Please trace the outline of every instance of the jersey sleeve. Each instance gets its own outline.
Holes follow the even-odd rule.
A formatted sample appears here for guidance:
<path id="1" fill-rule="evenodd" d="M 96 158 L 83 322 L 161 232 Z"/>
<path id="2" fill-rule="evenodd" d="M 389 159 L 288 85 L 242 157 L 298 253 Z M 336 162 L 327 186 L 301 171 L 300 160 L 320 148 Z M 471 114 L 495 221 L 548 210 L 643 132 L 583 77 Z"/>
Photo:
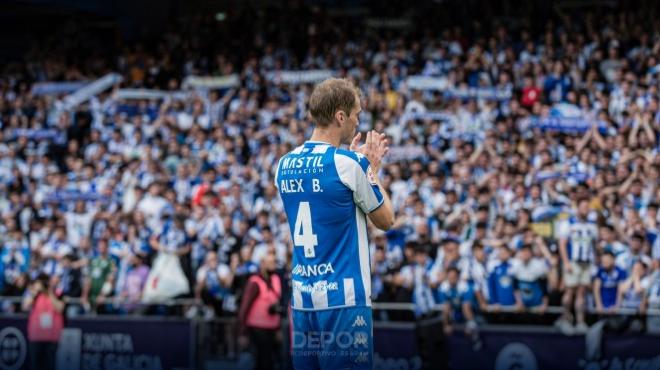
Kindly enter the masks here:
<path id="1" fill-rule="evenodd" d="M 372 170 L 370 165 L 368 159 L 361 154 L 343 150 L 338 150 L 335 154 L 335 163 L 338 175 L 343 184 L 353 191 L 353 197 L 355 202 L 363 212 L 369 213 L 375 210 L 383 203 L 384 199 L 382 194 L 375 180 L 375 175 Z"/>
<path id="2" fill-rule="evenodd" d="M 282 156 L 278 161 L 277 165 L 275 168 L 275 172 L 273 178 L 274 183 L 275 187 L 279 190 L 278 177 L 279 179 L 280 166 L 282 161 L 285 156 Z"/>

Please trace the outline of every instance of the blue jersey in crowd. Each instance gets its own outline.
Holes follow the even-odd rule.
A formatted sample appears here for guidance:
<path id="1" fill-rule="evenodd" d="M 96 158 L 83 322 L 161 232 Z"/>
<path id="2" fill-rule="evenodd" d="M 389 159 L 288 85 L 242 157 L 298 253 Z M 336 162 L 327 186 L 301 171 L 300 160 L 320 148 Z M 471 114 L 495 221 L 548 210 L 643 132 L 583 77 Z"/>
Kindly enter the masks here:
<path id="1" fill-rule="evenodd" d="M 600 292 L 602 304 L 604 308 L 608 308 L 614 306 L 616 303 L 618 288 L 619 283 L 623 281 L 627 278 L 626 272 L 622 269 L 616 266 L 609 271 L 608 271 L 601 267 L 599 268 L 595 278 L 601 280 L 601 285 Z"/>
<path id="2" fill-rule="evenodd" d="M 367 237 L 366 214 L 378 208 L 383 203 L 383 196 L 375 182 L 367 158 L 361 154 L 338 148 L 323 142 L 308 141 L 303 145 L 298 147 L 281 158 L 278 164 L 275 181 L 282 199 L 288 220 L 293 241 L 292 283 L 293 287 L 292 303 L 295 310 L 318 310 L 341 307 L 365 307 L 371 305 L 371 289 L 370 260 Z"/>
<path id="3" fill-rule="evenodd" d="M 463 314 L 462 307 L 464 302 L 470 302 L 472 293 L 466 282 L 460 281 L 455 285 L 451 285 L 447 280 L 441 284 L 439 291 L 439 303 L 443 304 L 447 303 L 451 306 L 453 315 L 452 319 L 456 322 L 461 322 L 465 319 Z"/>
<path id="4" fill-rule="evenodd" d="M 510 261 L 500 263 L 493 268 L 488 277 L 489 304 L 498 304 L 504 306 L 510 306 L 515 305 L 514 286 L 514 277 L 512 273 L 512 267 Z"/>

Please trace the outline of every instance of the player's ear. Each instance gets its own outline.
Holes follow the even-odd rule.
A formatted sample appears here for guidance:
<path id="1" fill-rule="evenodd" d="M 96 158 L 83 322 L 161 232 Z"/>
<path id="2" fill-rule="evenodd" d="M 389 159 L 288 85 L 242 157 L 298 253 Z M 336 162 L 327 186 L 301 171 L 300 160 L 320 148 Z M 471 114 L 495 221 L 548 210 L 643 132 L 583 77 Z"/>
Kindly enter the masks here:
<path id="1" fill-rule="evenodd" d="M 335 119 L 339 124 L 342 127 L 345 122 L 347 117 L 346 116 L 345 112 L 342 110 L 337 110 L 334 115 Z"/>

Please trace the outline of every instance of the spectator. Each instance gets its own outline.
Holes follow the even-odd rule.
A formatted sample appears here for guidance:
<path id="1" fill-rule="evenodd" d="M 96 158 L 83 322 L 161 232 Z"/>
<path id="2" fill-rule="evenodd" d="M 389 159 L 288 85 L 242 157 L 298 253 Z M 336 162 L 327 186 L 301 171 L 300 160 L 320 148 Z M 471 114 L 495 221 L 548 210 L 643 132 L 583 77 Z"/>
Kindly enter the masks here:
<path id="1" fill-rule="evenodd" d="M 534 258 L 532 250 L 532 246 L 528 244 L 524 244 L 518 251 L 513 267 L 514 285 L 515 289 L 514 293 L 516 302 L 516 309 L 521 310 L 528 308 L 538 308 L 542 314 L 548 306 L 547 283 L 548 266 L 547 262 L 539 258 Z"/>
<path id="2" fill-rule="evenodd" d="M 111 296 L 117 273 L 117 266 L 113 259 L 109 256 L 108 249 L 108 242 L 104 239 L 98 240 L 98 256 L 91 260 L 88 269 L 88 274 L 85 278 L 81 300 L 84 306 L 89 307 L 100 313 L 106 312 L 105 306 L 107 299 Z"/>
<path id="3" fill-rule="evenodd" d="M 140 305 L 143 290 L 149 274 L 149 267 L 144 262 L 144 257 L 137 254 L 131 254 L 129 261 L 129 265 L 124 283 L 119 293 L 122 302 L 125 302 L 121 310 L 129 313 L 140 312 Z"/>
<path id="4" fill-rule="evenodd" d="M 216 316 L 223 316 L 223 303 L 225 299 L 230 299 L 230 289 L 233 284 L 234 276 L 238 263 L 238 258 L 233 258 L 230 266 L 218 262 L 217 254 L 214 252 L 209 252 L 206 256 L 205 264 L 197 271 L 197 281 L 195 294 L 197 298 L 202 300 L 212 311 Z"/>
<path id="5" fill-rule="evenodd" d="M 595 244 L 598 239 L 598 229 L 595 223 L 590 219 L 591 211 L 588 198 L 580 198 L 577 203 L 577 208 L 574 215 L 565 222 L 560 233 L 559 250 L 564 270 L 564 284 L 566 288 L 562 300 L 565 312 L 557 323 L 564 332 L 572 331 L 571 324 L 571 309 L 575 306 L 575 332 L 584 334 L 588 328 L 585 322 L 586 294 L 591 282 L 591 269 L 594 262 Z"/>
<path id="6" fill-rule="evenodd" d="M 470 293 L 471 301 L 474 310 L 487 308 L 488 284 L 488 275 L 486 267 L 486 259 L 487 255 L 481 242 L 476 241 L 472 244 L 471 255 L 462 259 L 459 264 L 459 270 L 461 273 L 461 280 L 466 282 Z"/>
<path id="7" fill-rule="evenodd" d="M 645 236 L 639 233 L 635 233 L 630 238 L 629 247 L 617 256 L 616 257 L 616 266 L 627 272 L 628 275 L 631 275 L 633 267 L 637 262 L 641 262 L 645 264 L 650 264 L 652 259 L 643 252 L 643 247 L 646 239 Z"/>
<path id="8" fill-rule="evenodd" d="M 516 303 L 514 282 L 515 274 L 510 260 L 512 252 L 507 246 L 500 246 L 497 251 L 498 261 L 492 264 L 489 271 L 488 282 L 489 303 L 492 305 L 506 307 L 513 307 Z"/>
<path id="9" fill-rule="evenodd" d="M 429 273 L 432 267 L 432 263 L 425 250 L 424 246 L 415 243 L 410 246 L 414 251 L 414 255 L 411 263 L 401 268 L 400 275 L 403 287 L 412 292 L 412 301 L 415 305 L 415 314 L 419 317 L 429 314 L 435 303 L 433 293 L 429 284 Z"/>
<path id="10" fill-rule="evenodd" d="M 56 291 L 58 297 L 67 298 L 80 298 L 82 291 L 82 272 L 77 260 L 76 256 L 72 254 L 65 255 L 61 262 L 61 268 L 55 276 L 53 277 Z"/>
<path id="11" fill-rule="evenodd" d="M 64 325 L 64 302 L 56 295 L 54 281 L 42 272 L 36 280 L 31 283 L 22 303 L 22 307 L 24 311 L 30 311 L 28 319 L 28 336 L 31 368 L 40 370 L 44 369 L 48 370 L 56 368 L 56 353 L 57 347 Z"/>
<path id="12" fill-rule="evenodd" d="M 283 312 L 280 302 L 282 291 L 281 281 L 276 272 L 276 259 L 273 251 L 264 255 L 260 262 L 260 273 L 250 276 L 241 304 L 239 319 L 241 327 L 241 345 L 246 346 L 246 335 L 249 335 L 256 361 L 255 369 L 272 369 L 274 365 L 278 346 L 283 339 L 280 330 L 280 316 Z"/>
<path id="13" fill-rule="evenodd" d="M 466 333 L 469 334 L 476 329 L 472 307 L 470 300 L 468 288 L 464 282 L 459 281 L 459 272 L 457 268 L 452 267 L 447 270 L 447 279 L 440 288 L 440 295 L 439 300 L 442 305 L 442 312 L 445 334 L 450 335 L 453 330 L 452 323 L 463 323 L 467 322 L 471 324 L 466 326 Z"/>
<path id="14" fill-rule="evenodd" d="M 649 267 L 641 261 L 637 261 L 633 267 L 631 275 L 629 275 L 625 281 L 620 284 L 617 294 L 617 302 L 620 302 L 620 308 L 636 310 L 640 312 L 644 312 L 644 308 L 642 304 L 647 292 L 645 286 L 646 272 Z"/>
<path id="15" fill-rule="evenodd" d="M 601 262 L 594 280 L 593 288 L 595 307 L 598 312 L 614 311 L 621 305 L 619 293 L 620 284 L 627 279 L 627 274 L 625 271 L 614 264 L 614 254 L 610 251 L 606 251 L 600 256 Z"/>
<path id="16" fill-rule="evenodd" d="M 5 240 L 4 245 L 0 250 L 0 292 L 8 292 L 16 289 L 19 277 L 28 270 L 30 261 L 30 250 L 27 241 L 22 235 L 19 229 L 10 233 L 10 237 Z"/>

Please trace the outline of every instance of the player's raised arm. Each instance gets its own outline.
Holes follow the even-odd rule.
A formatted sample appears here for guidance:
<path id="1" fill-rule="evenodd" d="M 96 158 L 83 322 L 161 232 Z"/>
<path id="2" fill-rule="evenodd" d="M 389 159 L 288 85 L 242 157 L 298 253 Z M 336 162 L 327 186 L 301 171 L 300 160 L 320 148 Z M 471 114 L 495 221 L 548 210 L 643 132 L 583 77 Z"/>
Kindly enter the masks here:
<path id="1" fill-rule="evenodd" d="M 381 183 L 378 174 L 382 159 L 387 152 L 389 148 L 385 134 L 380 134 L 375 131 L 368 132 L 365 144 L 358 146 L 361 135 L 359 132 L 351 142 L 350 150 L 363 154 L 369 160 L 370 166 L 367 174 L 370 183 L 375 184 L 378 188 L 383 197 L 383 201 L 380 206 L 368 213 L 368 217 L 376 227 L 382 230 L 389 230 L 392 226 L 394 222 L 394 214 L 391 202 L 386 190 Z"/>

